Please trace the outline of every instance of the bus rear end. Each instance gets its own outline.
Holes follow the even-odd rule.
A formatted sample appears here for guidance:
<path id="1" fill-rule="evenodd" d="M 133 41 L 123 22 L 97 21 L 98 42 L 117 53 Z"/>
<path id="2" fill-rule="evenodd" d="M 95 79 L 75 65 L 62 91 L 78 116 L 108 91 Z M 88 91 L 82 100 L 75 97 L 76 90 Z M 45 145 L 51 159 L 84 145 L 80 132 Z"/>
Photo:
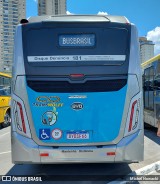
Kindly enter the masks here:
<path id="1" fill-rule="evenodd" d="M 66 16 L 56 17 L 48 16 L 49 17 L 35 22 L 31 19 L 28 23 L 17 26 L 15 38 L 15 52 L 13 73 L 12 114 L 12 159 L 14 163 L 39 163 L 102 162 L 137 162 L 143 159 L 143 136 L 142 113 L 142 92 L 140 70 L 139 62 L 138 39 L 135 26 L 128 23 L 126 19 L 122 17 L 102 16 Z"/>

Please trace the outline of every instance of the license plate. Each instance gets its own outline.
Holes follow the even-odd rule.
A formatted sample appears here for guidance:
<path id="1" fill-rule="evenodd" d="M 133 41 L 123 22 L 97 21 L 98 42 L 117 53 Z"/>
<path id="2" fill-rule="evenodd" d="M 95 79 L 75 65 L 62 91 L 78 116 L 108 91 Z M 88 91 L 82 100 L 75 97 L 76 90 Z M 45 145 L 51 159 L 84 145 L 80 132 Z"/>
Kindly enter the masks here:
<path id="1" fill-rule="evenodd" d="M 75 140 L 81 139 L 81 140 L 85 139 L 89 139 L 89 133 L 87 132 L 67 132 L 67 139 L 77 139 Z"/>

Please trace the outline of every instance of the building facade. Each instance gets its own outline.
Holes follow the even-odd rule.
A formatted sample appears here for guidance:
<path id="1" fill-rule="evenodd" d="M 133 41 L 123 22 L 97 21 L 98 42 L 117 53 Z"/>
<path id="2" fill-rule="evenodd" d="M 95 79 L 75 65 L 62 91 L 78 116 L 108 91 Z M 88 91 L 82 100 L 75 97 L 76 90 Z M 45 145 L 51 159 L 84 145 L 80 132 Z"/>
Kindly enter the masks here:
<path id="1" fill-rule="evenodd" d="M 38 0 L 38 13 L 39 17 L 41 15 L 61 15 L 66 14 L 66 0 Z"/>
<path id="2" fill-rule="evenodd" d="M 152 58 L 153 56 L 154 58 L 154 43 L 151 41 L 147 40 L 147 38 L 145 37 L 141 37 L 139 38 L 140 46 L 140 55 L 141 63 L 142 63 Z"/>
<path id="3" fill-rule="evenodd" d="M 17 24 L 19 24 L 19 22 L 21 19 L 26 17 L 26 0 L 1 0 L 0 3 L 0 71 L 5 72 L 11 73 L 13 57 L 14 38 L 15 29 Z"/>

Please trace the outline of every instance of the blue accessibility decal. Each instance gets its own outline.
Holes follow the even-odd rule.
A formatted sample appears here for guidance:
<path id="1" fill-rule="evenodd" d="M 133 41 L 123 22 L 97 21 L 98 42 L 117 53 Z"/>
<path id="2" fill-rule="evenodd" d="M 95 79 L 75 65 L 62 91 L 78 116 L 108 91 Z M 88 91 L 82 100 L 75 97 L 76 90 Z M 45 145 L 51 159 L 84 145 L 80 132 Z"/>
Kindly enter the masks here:
<path id="1" fill-rule="evenodd" d="M 39 139 L 42 140 L 50 140 L 51 136 L 50 135 L 50 129 L 39 129 Z"/>

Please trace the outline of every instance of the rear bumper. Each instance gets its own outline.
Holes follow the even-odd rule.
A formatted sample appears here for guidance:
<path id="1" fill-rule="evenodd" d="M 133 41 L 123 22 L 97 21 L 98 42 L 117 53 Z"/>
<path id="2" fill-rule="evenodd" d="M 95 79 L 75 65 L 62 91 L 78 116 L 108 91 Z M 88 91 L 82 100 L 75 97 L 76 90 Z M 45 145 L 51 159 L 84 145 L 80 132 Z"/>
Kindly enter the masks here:
<path id="1" fill-rule="evenodd" d="M 143 130 L 140 130 L 135 133 L 122 139 L 117 145 L 112 145 L 104 146 L 100 148 L 95 147 L 97 146 L 79 147 L 60 147 L 56 148 L 48 146 L 38 146 L 33 140 L 20 135 L 15 132 L 12 132 L 12 162 L 16 164 L 27 163 L 63 163 L 99 163 L 104 162 L 102 163 L 121 162 L 138 162 L 143 160 L 143 151 L 144 147 L 143 138 L 144 133 Z M 40 156 L 41 153 L 48 153 L 49 156 Z M 115 155 L 107 155 L 108 152 L 115 152 Z"/>

